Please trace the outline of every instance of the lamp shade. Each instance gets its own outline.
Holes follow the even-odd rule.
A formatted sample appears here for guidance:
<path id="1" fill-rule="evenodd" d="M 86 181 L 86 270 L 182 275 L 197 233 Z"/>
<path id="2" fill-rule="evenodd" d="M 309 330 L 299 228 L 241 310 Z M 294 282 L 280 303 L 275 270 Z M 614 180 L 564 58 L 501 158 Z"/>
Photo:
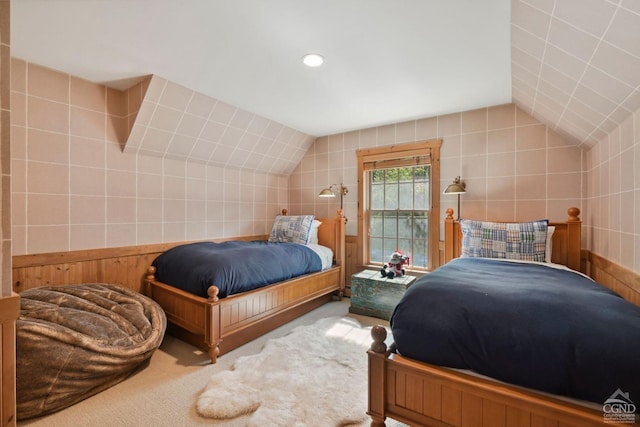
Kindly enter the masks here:
<path id="1" fill-rule="evenodd" d="M 319 193 L 319 197 L 336 197 L 336 194 L 330 189 L 332 188 L 325 188 Z"/>
<path id="2" fill-rule="evenodd" d="M 461 181 L 460 176 L 459 176 L 455 178 L 453 183 L 447 186 L 448 187 L 444 190 L 443 194 L 465 194 L 466 192 L 465 186 L 464 182 Z"/>

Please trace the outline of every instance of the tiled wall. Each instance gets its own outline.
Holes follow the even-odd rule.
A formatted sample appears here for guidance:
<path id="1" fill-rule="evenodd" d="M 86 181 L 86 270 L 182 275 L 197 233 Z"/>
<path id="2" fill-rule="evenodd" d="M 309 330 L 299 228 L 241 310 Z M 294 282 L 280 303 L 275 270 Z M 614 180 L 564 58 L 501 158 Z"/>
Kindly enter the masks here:
<path id="1" fill-rule="evenodd" d="M 318 138 L 290 176 L 202 164 L 198 162 L 123 152 L 124 142 L 145 89 L 143 84 L 123 93 L 13 58 L 11 65 L 11 135 L 12 239 L 3 238 L 15 255 L 268 233 L 273 217 L 285 206 L 292 214 L 313 212 L 318 216 L 334 215 L 340 199 L 318 199 L 320 190 L 332 183 L 343 183 L 351 190 L 344 199 L 348 235 L 357 234 L 357 186 L 355 150 L 442 137 L 441 191 L 459 174 L 467 184 L 467 194 L 462 196 L 462 216 L 500 220 L 523 220 L 543 217 L 564 221 L 567 207 L 580 206 L 585 227 L 584 247 L 636 271 L 640 269 L 636 247 L 640 247 L 637 222 L 640 210 L 639 175 L 635 170 L 640 162 L 640 111 L 606 137 L 587 154 L 511 104 L 371 128 Z M 456 197 L 440 195 L 442 211 L 456 205 Z M 3 225 L 10 219 L 4 214 Z"/>
<path id="2" fill-rule="evenodd" d="M 441 192 L 458 174 L 467 183 L 467 193 L 461 196 L 461 212 L 463 217 L 508 221 L 544 218 L 561 221 L 566 220 L 568 208 L 574 206 L 581 208 L 584 188 L 583 171 L 584 154 L 581 149 L 569 144 L 549 128 L 511 104 L 366 129 L 319 138 L 290 177 L 290 205 L 295 212 L 313 212 L 321 216 L 334 212 L 339 205 L 339 199 L 318 199 L 317 194 L 329 184 L 342 182 L 351 190 L 344 199 L 345 213 L 348 218 L 347 233 L 355 236 L 357 228 L 357 167 L 355 150 L 437 138 L 443 138 L 441 154 Z M 457 208 L 457 196 L 440 195 L 443 219 L 448 207 Z"/>
<path id="3" fill-rule="evenodd" d="M 586 198 L 587 214 L 587 222 L 589 226 L 589 248 L 594 252 L 609 260 L 640 273 L 640 109 L 604 138 L 587 153 L 587 171 L 588 193 Z"/>
<path id="4" fill-rule="evenodd" d="M 11 184 L 10 153 L 10 122 L 11 118 L 10 73 L 11 69 L 10 64 L 11 60 L 10 53 L 10 25 L 9 21 L 10 11 L 10 1 L 0 0 L 0 7 L 0 212 L 1 216 L 0 229 L 0 241 L 1 245 L 0 252 L 0 297 L 11 295 L 12 288 L 11 271 L 11 248 L 12 244 L 11 233 L 11 194 L 10 190 Z"/>
<path id="5" fill-rule="evenodd" d="M 203 163 L 123 152 L 123 138 L 133 117 L 129 114 L 140 99 L 134 99 L 144 89 L 140 87 L 121 92 L 14 58 L 11 63 L 12 136 L 11 140 L 13 245 L 13 255 L 62 251 L 261 234 L 268 232 L 276 214 L 287 205 L 287 176 L 207 165 Z"/>

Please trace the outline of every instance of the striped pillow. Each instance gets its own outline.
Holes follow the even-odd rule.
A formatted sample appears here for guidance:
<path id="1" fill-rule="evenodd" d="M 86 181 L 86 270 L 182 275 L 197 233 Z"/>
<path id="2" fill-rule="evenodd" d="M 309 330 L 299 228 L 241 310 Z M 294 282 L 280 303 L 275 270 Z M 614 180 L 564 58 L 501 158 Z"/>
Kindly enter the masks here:
<path id="1" fill-rule="evenodd" d="M 529 222 L 513 223 L 496 223 L 461 219 L 460 224 L 462 232 L 462 242 L 461 257 L 477 257 L 511 259 L 541 262 L 545 262 L 548 219 Z"/>
<path id="2" fill-rule="evenodd" d="M 309 242 L 311 227 L 315 218 L 314 215 L 306 215 L 288 216 L 278 215 L 275 220 L 268 241 L 271 242 L 285 242 L 305 244 Z"/>

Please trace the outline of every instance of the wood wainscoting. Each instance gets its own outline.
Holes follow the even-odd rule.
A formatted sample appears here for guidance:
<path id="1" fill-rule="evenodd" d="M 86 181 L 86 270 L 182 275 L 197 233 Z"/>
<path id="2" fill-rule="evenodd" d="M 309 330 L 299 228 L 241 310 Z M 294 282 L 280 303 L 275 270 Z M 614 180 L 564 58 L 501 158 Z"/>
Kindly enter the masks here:
<path id="1" fill-rule="evenodd" d="M 19 293 L 25 290 L 37 287 L 67 284 L 96 283 L 108 283 L 121 285 L 140 293 L 144 293 L 144 286 L 148 268 L 157 256 L 172 247 L 189 242 L 174 242 L 157 244 L 112 248 L 73 251 L 14 256 L 12 269 L 13 277 L 13 291 Z M 234 238 L 234 240 L 265 240 L 268 236 L 261 235 Z M 221 239 L 213 241 L 222 241 L 231 239 Z"/>
<path id="2" fill-rule="evenodd" d="M 114 248 L 13 256 L 13 290 L 18 293 L 30 288 L 61 284 L 98 283 L 110 283 L 119 284 L 142 293 L 147 270 L 157 255 L 180 243 L 170 243 Z M 612 289 L 636 304 L 640 306 L 640 275 L 587 250 L 582 250 L 583 271 L 595 280 Z M 350 295 L 350 277 L 364 268 L 357 262 L 357 236 L 346 236 L 346 258 L 345 262 L 346 296 Z M 238 239 L 247 240 L 257 240 L 267 238 L 263 236 L 249 236 Z M 440 259 L 444 260 L 443 242 L 440 242 Z"/>
<path id="3" fill-rule="evenodd" d="M 587 274 L 596 281 L 618 293 L 624 298 L 640 307 L 640 274 L 634 272 L 589 251 L 583 250 L 582 256 L 586 274 Z"/>
<path id="4" fill-rule="evenodd" d="M 351 277 L 355 274 L 364 269 L 357 261 L 357 236 L 346 236 L 345 241 L 345 255 L 346 253 L 345 262 L 345 296 L 350 297 L 351 295 Z"/>
<path id="5" fill-rule="evenodd" d="M 20 300 L 18 294 L 13 294 L 9 296 L 0 298 L 0 403 L 0 426 L 15 426 L 17 421 L 16 416 L 16 381 L 15 377 L 16 371 L 16 346 L 15 323 L 19 316 L 20 304 Z"/>

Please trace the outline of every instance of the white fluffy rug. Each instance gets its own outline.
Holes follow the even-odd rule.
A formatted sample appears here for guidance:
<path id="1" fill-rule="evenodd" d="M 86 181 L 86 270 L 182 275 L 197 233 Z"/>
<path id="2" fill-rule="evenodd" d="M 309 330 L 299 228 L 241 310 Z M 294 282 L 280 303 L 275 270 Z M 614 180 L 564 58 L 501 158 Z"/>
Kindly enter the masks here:
<path id="1" fill-rule="evenodd" d="M 197 402 L 197 411 L 201 416 L 218 419 L 228 419 L 248 414 L 248 426 L 338 426 L 359 425 L 368 420 L 367 411 L 367 358 L 366 351 L 371 344 L 370 327 L 363 327 L 353 318 L 332 317 L 320 320 L 313 325 L 298 327 L 285 337 L 268 340 L 260 354 L 239 358 L 231 370 L 218 373 L 212 377 Z"/>

